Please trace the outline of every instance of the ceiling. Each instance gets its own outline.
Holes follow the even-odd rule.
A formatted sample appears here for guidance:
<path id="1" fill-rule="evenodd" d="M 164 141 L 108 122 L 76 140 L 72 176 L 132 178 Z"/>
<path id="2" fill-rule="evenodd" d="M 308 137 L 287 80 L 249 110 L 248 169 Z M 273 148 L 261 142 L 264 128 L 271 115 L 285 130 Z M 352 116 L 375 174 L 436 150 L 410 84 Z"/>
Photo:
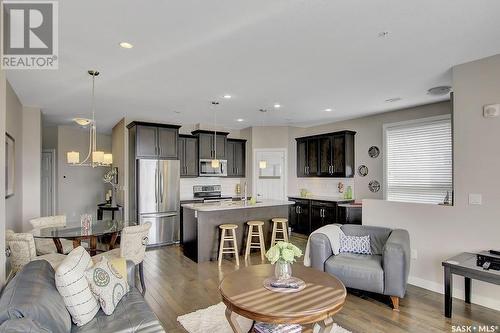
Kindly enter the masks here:
<path id="1" fill-rule="evenodd" d="M 24 105 L 41 107 L 47 122 L 57 124 L 69 123 L 73 117 L 90 117 L 91 78 L 87 74 L 88 69 L 98 69 L 101 73 L 96 82 L 97 121 L 100 130 L 108 131 L 124 116 L 132 119 L 183 124 L 213 123 L 214 116 L 209 101 L 219 100 L 217 123 L 227 128 L 241 128 L 258 125 L 285 125 L 306 126 L 366 115 L 446 99 L 429 95 L 425 92 L 431 87 L 451 84 L 451 67 L 457 64 L 500 53 L 500 0 L 426 0 L 412 1 L 390 0 L 347 0 L 337 1 L 315 0 L 162 0 L 136 1 L 124 0 L 59 0 L 59 70 L 8 71 L 8 78 Z M 135 48 L 125 49 L 118 46 L 121 41 L 131 42 Z M 391 104 L 384 100 L 397 97 L 402 99 Z M 265 107 L 271 111 L 265 114 L 257 111 Z M 221 98 L 225 93 L 233 96 L 228 100 Z M 273 103 L 280 103 L 282 107 L 274 110 Z M 384 31 L 390 32 L 387 37 L 379 36 Z"/>

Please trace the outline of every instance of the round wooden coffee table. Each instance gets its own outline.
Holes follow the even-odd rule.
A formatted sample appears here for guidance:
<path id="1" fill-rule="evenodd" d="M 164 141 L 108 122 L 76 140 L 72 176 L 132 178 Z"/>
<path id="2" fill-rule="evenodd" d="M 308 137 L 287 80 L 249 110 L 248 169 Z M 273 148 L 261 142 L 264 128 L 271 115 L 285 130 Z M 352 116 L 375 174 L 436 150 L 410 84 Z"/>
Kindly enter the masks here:
<path id="1" fill-rule="evenodd" d="M 341 310 L 345 302 L 346 296 L 345 286 L 336 278 L 330 275 L 299 264 L 293 265 L 293 276 L 300 278 L 306 282 L 306 288 L 296 293 L 281 293 L 269 291 L 263 287 L 263 281 L 274 274 L 274 266 L 268 264 L 245 267 L 228 275 L 222 280 L 219 288 L 223 301 L 227 307 L 226 316 L 230 325 L 235 333 L 244 333 L 236 320 L 237 314 L 255 321 L 279 324 L 305 324 L 318 323 L 321 328 L 320 333 L 330 332 L 333 326 L 332 316 Z"/>

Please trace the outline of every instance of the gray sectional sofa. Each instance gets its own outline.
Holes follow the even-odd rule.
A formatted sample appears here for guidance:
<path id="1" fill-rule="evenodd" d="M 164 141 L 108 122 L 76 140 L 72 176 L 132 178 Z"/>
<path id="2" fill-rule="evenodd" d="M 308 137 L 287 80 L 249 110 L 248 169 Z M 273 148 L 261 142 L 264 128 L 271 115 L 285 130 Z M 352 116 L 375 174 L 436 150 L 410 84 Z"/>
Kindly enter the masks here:
<path id="1" fill-rule="evenodd" d="M 310 251 L 311 267 L 332 274 L 341 280 L 346 287 L 373 292 L 390 296 L 395 310 L 399 310 L 399 299 L 405 296 L 410 266 L 410 244 L 409 233 L 402 229 L 392 229 L 381 227 L 358 225 L 342 225 L 341 228 L 345 235 L 360 236 L 369 235 L 372 255 L 345 253 L 333 254 L 330 242 L 326 235 L 319 233 L 312 234 L 310 240 Z"/>
<path id="2" fill-rule="evenodd" d="M 55 272 L 48 262 L 43 260 L 29 262 L 4 288 L 0 297 L 0 332 L 14 332 L 95 333 L 118 332 L 122 333 L 141 332 L 155 333 L 160 332 L 165 332 L 156 316 L 146 302 L 143 296 L 135 286 L 135 267 L 132 262 L 127 261 L 128 282 L 131 290 L 121 300 L 112 315 L 108 316 L 100 310 L 92 321 L 85 325 L 78 327 L 71 322 L 71 318 L 56 287 L 54 278 Z"/>

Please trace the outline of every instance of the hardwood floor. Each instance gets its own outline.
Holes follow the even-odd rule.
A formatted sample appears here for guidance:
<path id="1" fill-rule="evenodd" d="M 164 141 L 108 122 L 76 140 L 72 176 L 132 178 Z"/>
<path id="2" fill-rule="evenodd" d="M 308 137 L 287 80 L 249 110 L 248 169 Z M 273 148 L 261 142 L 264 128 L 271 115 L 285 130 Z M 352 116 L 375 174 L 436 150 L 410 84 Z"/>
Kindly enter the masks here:
<path id="1" fill-rule="evenodd" d="M 334 317 L 336 323 L 353 332 L 452 332 L 451 325 L 500 325 L 500 312 L 476 305 L 468 305 L 460 300 L 453 300 L 453 319 L 444 318 L 443 295 L 410 285 L 406 297 L 400 301 L 400 313 L 392 311 L 389 297 L 349 291 L 345 307 Z M 225 275 L 235 270 L 234 260 L 224 260 L 220 270 L 216 261 L 198 264 L 183 256 L 181 249 L 176 245 L 147 251 L 145 261 L 146 299 L 159 318 L 167 332 L 186 332 L 176 320 L 178 316 L 221 302 L 218 290 L 218 284 Z M 261 264 L 260 256 L 252 255 L 248 264 Z M 306 243 L 301 239 L 294 238 L 293 242 L 302 247 Z M 240 257 L 241 266 L 245 267 L 245 261 Z"/>

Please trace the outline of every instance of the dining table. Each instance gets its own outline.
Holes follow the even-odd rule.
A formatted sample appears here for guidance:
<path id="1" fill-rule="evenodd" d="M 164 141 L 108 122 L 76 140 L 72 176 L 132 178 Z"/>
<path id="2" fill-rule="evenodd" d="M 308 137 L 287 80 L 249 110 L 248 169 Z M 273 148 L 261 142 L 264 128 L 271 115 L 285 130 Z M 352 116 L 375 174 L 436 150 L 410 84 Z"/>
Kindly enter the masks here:
<path id="1" fill-rule="evenodd" d="M 46 227 L 33 230 L 33 234 L 34 238 L 45 239 L 52 239 L 56 247 L 58 253 L 63 254 L 63 247 L 60 239 L 67 239 L 73 241 L 73 247 L 75 248 L 81 245 L 82 240 L 89 240 L 89 246 L 88 251 L 91 256 L 97 254 L 97 241 L 100 236 L 110 236 L 109 245 L 109 250 L 111 250 L 115 247 L 117 238 L 119 234 L 125 227 L 130 226 L 137 225 L 137 223 L 133 221 L 128 221 L 109 219 L 104 219 L 102 220 L 93 220 L 90 224 L 90 228 L 83 228 L 80 222 L 68 222 L 66 226 L 62 227 Z"/>

